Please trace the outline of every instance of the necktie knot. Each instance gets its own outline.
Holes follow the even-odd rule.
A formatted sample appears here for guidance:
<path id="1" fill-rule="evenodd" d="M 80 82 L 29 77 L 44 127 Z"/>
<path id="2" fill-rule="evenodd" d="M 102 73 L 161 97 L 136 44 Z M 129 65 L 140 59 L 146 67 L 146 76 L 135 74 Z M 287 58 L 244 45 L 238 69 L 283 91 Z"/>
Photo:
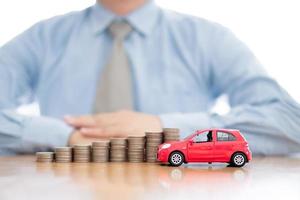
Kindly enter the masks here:
<path id="1" fill-rule="evenodd" d="M 132 30 L 132 28 L 130 24 L 125 21 L 115 21 L 108 27 L 109 31 L 113 37 L 115 39 L 119 39 L 123 40 Z"/>

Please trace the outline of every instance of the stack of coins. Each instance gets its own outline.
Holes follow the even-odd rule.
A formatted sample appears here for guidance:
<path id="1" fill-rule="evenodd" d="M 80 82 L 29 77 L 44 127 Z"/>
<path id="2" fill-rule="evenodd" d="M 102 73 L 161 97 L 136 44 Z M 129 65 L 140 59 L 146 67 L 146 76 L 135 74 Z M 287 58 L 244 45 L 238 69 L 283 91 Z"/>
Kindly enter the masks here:
<path id="1" fill-rule="evenodd" d="M 144 157 L 145 141 L 145 136 L 129 136 L 128 139 L 128 161 L 131 162 L 142 162 L 144 161 Z"/>
<path id="2" fill-rule="evenodd" d="M 95 162 L 108 162 L 109 160 L 109 145 L 110 141 L 108 140 L 102 140 L 104 141 L 100 141 L 94 142 L 92 144 L 92 161 Z"/>
<path id="3" fill-rule="evenodd" d="M 149 162 L 156 162 L 157 160 L 157 154 L 158 146 L 162 143 L 163 139 L 163 135 L 162 132 L 146 132 L 146 161 Z"/>
<path id="4" fill-rule="evenodd" d="M 110 156 L 110 161 L 115 162 L 123 162 L 127 160 L 126 156 L 127 148 L 127 139 L 125 138 L 113 138 L 109 141 L 111 141 Z"/>
<path id="5" fill-rule="evenodd" d="M 56 148 L 55 149 L 55 161 L 61 163 L 72 162 L 72 148 L 70 147 L 58 147 Z"/>
<path id="6" fill-rule="evenodd" d="M 90 162 L 91 158 L 91 145 L 79 144 L 78 145 L 74 145 L 74 162 L 83 163 Z"/>
<path id="7" fill-rule="evenodd" d="M 53 162 L 54 158 L 54 153 L 52 152 L 37 152 L 36 155 L 37 160 L 35 161 L 40 162 Z"/>
<path id="8" fill-rule="evenodd" d="M 181 140 L 180 139 L 180 130 L 176 128 L 164 128 L 163 130 L 164 138 L 164 142 L 177 141 Z"/>

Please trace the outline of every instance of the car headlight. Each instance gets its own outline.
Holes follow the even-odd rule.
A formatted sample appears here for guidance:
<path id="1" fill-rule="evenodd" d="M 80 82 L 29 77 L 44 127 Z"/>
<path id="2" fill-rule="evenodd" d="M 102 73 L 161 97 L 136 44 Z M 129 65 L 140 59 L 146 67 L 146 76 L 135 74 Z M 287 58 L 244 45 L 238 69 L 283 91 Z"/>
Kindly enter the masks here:
<path id="1" fill-rule="evenodd" d="M 166 149 L 170 147 L 172 145 L 170 144 L 165 144 L 163 145 L 162 145 L 161 149 Z"/>

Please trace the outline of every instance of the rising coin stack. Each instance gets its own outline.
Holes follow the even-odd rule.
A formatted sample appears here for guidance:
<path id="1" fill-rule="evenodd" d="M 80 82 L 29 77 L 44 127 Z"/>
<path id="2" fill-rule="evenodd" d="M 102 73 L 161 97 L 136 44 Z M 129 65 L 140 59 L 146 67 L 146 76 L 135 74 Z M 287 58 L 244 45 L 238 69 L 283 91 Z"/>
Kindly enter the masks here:
<path id="1" fill-rule="evenodd" d="M 70 147 L 56 147 L 55 150 L 55 161 L 59 163 L 63 163 L 72 162 L 72 148 Z"/>
<path id="2" fill-rule="evenodd" d="M 36 155 L 37 160 L 35 161 L 40 162 L 53 162 L 54 158 L 54 153 L 52 152 L 37 152 Z"/>
<path id="3" fill-rule="evenodd" d="M 162 132 L 146 132 L 146 161 L 149 162 L 156 162 L 157 160 L 157 154 L 158 146 L 162 143 L 163 139 L 163 135 Z"/>
<path id="4" fill-rule="evenodd" d="M 109 158 L 109 147 L 110 141 L 108 140 L 102 140 L 104 141 L 100 141 L 94 142 L 92 144 L 92 161 L 95 162 L 108 162 Z"/>
<path id="5" fill-rule="evenodd" d="M 91 145 L 77 144 L 79 145 L 74 145 L 74 162 L 83 163 L 90 162 L 91 158 Z"/>
<path id="6" fill-rule="evenodd" d="M 110 161 L 115 162 L 123 162 L 127 160 L 126 156 L 127 154 L 127 139 L 125 138 L 111 138 L 110 143 L 111 141 L 110 156 Z"/>
<path id="7" fill-rule="evenodd" d="M 164 128 L 163 131 L 164 138 L 164 142 L 177 141 L 181 140 L 180 139 L 180 130 L 176 128 Z"/>
<path id="8" fill-rule="evenodd" d="M 143 162 L 144 160 L 145 141 L 145 136 L 129 136 L 128 139 L 128 161 L 131 162 Z"/>

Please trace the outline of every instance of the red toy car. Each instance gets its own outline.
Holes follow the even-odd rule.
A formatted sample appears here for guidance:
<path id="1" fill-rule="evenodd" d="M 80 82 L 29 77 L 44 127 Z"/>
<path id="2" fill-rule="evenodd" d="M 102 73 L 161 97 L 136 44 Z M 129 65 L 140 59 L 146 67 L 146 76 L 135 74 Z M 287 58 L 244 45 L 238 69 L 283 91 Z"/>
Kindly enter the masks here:
<path id="1" fill-rule="evenodd" d="M 198 130 L 193 134 L 187 137 L 181 141 L 171 142 L 165 143 L 160 145 L 158 151 L 158 160 L 164 163 L 168 163 L 173 166 L 179 166 L 183 163 L 196 162 L 225 162 L 230 164 L 230 166 L 239 167 L 243 166 L 252 159 L 252 154 L 250 150 L 247 142 L 240 132 L 241 131 L 236 130 L 220 129 L 209 129 L 207 130 Z"/>

